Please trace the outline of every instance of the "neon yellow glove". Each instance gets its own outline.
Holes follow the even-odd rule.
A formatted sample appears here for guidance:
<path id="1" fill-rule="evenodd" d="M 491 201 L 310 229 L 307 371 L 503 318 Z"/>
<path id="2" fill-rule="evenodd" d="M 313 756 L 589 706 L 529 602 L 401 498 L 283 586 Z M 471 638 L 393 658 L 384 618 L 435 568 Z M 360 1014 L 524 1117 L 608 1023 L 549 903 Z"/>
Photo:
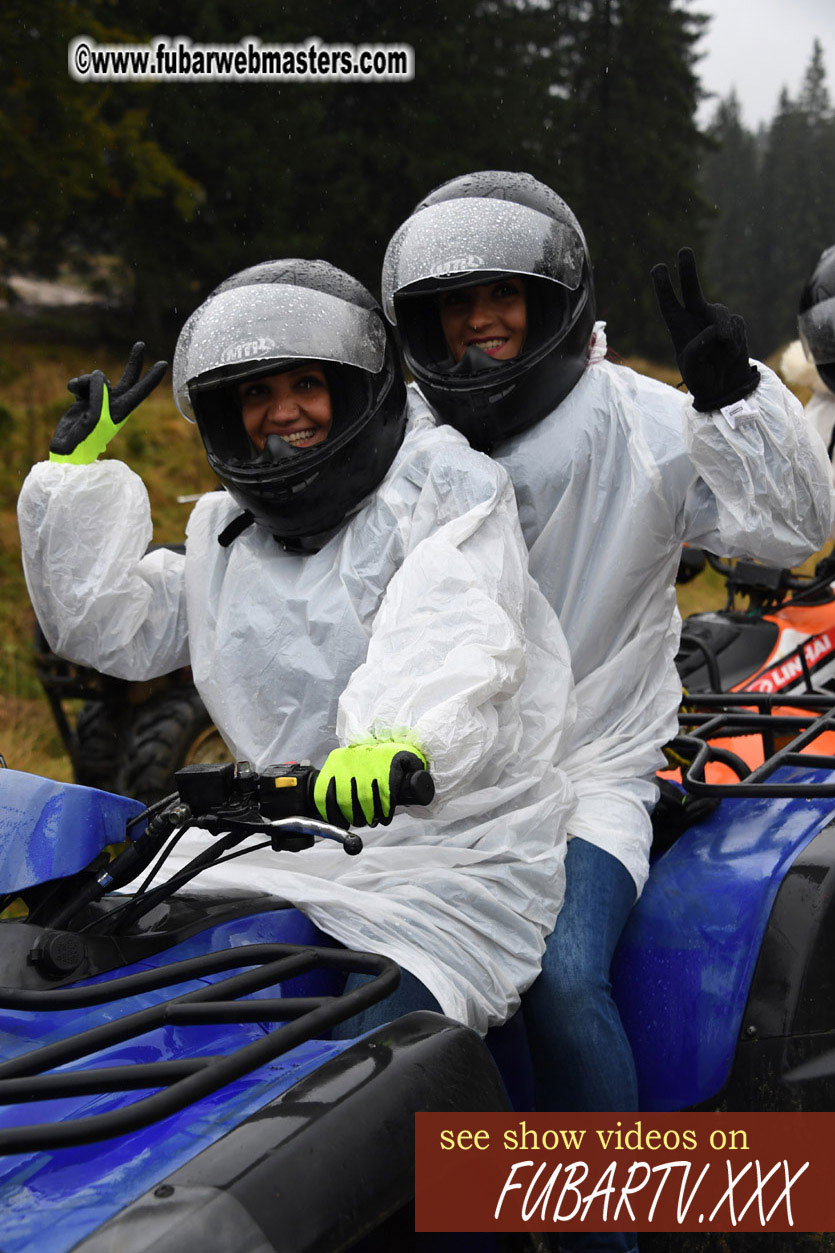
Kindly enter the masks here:
<path id="1" fill-rule="evenodd" d="M 404 778 L 412 773 L 426 769 L 426 758 L 412 744 L 390 741 L 370 741 L 363 744 L 333 750 L 329 755 L 317 779 L 314 790 L 314 803 L 322 817 L 335 825 L 372 826 L 379 824 L 387 825 L 391 822 Z"/>
<path id="2" fill-rule="evenodd" d="M 143 343 L 135 343 L 131 351 L 125 369 L 117 384 L 111 386 L 103 373 L 98 370 L 71 380 L 67 389 L 78 398 L 59 421 L 50 445 L 49 460 L 61 463 L 88 464 L 94 462 L 117 433 L 128 416 L 161 381 L 168 363 L 158 362 L 140 378 L 145 347 Z"/>

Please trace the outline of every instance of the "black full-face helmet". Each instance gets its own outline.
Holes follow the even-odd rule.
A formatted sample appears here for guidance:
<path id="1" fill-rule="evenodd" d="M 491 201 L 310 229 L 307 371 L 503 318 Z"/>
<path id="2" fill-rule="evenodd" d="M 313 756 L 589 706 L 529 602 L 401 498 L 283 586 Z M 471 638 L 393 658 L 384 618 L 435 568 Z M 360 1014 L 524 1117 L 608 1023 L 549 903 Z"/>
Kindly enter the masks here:
<path id="1" fill-rule="evenodd" d="M 487 449 L 540 420 L 563 400 L 581 376 L 587 363 L 595 313 L 591 264 L 585 238 L 574 213 L 554 191 L 525 172 L 483 171 L 451 179 L 425 198 L 393 236 L 385 256 L 382 280 L 385 315 L 398 326 L 407 364 L 442 421 L 462 431 L 474 447 Z M 525 277 L 527 328 L 522 349 L 513 360 L 497 360 L 472 345 L 456 363 L 441 330 L 439 298 L 442 291 L 484 284 L 513 275 Z"/>
<path id="2" fill-rule="evenodd" d="M 293 259 L 265 262 L 238 273 L 220 285 L 186 322 L 177 343 L 173 371 L 174 398 L 183 416 L 198 424 L 210 465 L 243 510 L 281 540 L 316 548 L 316 540 L 336 530 L 386 475 L 405 432 L 405 393 L 393 337 L 374 298 L 359 282 L 326 262 Z M 330 392 L 333 418 L 325 442 L 298 450 L 272 434 L 260 453 L 243 428 L 239 383 L 292 369 L 308 363 L 322 365 Z"/>
<path id="3" fill-rule="evenodd" d="M 800 300 L 798 323 L 800 337 L 807 355 L 814 362 L 821 377 L 828 387 L 835 393 L 835 244 L 823 252 L 803 289 Z"/>

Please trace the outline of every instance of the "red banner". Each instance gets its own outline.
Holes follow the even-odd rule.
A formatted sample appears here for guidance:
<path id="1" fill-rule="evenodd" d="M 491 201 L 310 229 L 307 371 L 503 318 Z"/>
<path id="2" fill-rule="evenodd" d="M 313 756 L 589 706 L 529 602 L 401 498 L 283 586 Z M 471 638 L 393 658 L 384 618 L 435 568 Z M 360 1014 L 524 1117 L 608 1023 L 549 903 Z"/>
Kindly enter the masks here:
<path id="1" fill-rule="evenodd" d="M 641 1114 L 424 1113 L 416 1115 L 416 1230 L 420 1232 L 556 1231 L 761 1232 L 833 1232 L 835 1223 L 835 1113 Z"/>

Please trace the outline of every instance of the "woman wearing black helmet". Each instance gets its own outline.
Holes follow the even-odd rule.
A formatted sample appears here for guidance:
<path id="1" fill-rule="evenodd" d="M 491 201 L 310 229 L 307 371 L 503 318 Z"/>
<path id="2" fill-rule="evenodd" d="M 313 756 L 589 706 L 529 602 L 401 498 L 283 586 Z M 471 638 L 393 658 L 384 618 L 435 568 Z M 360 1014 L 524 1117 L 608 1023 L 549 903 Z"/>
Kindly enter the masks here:
<path id="1" fill-rule="evenodd" d="M 587 364 L 595 313 L 591 266 L 585 240 L 574 214 L 556 193 L 528 175 L 487 171 L 449 181 L 430 195 L 394 235 L 385 254 L 382 282 L 385 313 L 398 326 L 407 364 L 438 415 L 464 433 L 474 447 L 488 450 L 543 418 L 571 391 Z M 522 338 L 497 353 L 486 353 L 476 341 L 449 346 L 438 314 L 464 291 L 510 278 L 523 288 L 526 325 Z"/>
<path id="2" fill-rule="evenodd" d="M 603 323 L 596 323 L 590 256 L 579 222 L 560 196 L 527 174 L 485 171 L 451 180 L 427 196 L 391 239 L 383 267 L 383 307 L 400 332 L 407 364 L 417 380 L 409 399 L 414 414 L 430 405 L 440 423 L 451 424 L 506 467 L 514 484 L 533 575 L 557 612 L 570 643 L 580 714 L 565 765 L 578 792 L 579 804 L 569 823 L 567 899 L 546 953 L 542 975 L 527 998 L 540 1109 L 635 1109 L 637 1094 L 632 1056 L 609 991 L 610 958 L 632 902 L 646 880 L 659 749 L 674 735 L 681 688 L 673 664 L 680 627 L 673 582 L 683 539 L 729 555 L 753 554 L 777 564 L 793 564 L 821 546 L 830 528 L 830 499 L 821 448 L 811 444 L 796 404 L 771 372 L 748 361 L 743 322 L 702 298 L 691 252 L 680 254 L 683 304 L 673 294 L 665 266 L 655 275 L 658 295 L 692 397 L 607 362 Z M 598 1236 L 600 1249 L 631 1247 L 632 1237 Z M 500 301 L 515 301 L 512 329 L 502 315 Z"/>
<path id="3" fill-rule="evenodd" d="M 404 389 L 391 334 L 370 294 L 353 279 L 323 262 L 287 261 L 254 266 L 222 284 L 189 319 L 177 343 L 173 385 L 180 410 L 197 423 L 209 460 L 227 489 L 202 496 L 190 517 L 185 557 L 163 549 L 145 554 L 151 534 L 148 494 L 125 464 L 96 456 L 163 372 L 159 365 L 140 380 L 141 346 L 133 353 L 124 378 L 112 388 L 98 371 L 72 383 L 77 402 L 58 425 L 49 461 L 34 466 L 20 494 L 19 515 L 27 580 L 39 619 L 56 652 L 128 679 L 150 678 L 190 662 L 196 686 L 234 756 L 261 768 L 294 755 L 325 763 L 316 789 L 316 805 L 332 820 L 376 827 L 357 859 L 327 846 L 296 854 L 257 853 L 201 876 L 196 885 L 257 885 L 295 903 L 339 941 L 392 956 L 408 973 L 405 998 L 386 1007 L 385 1016 L 422 1005 L 436 1007 L 482 1030 L 506 1019 L 533 978 L 563 894 L 564 822 L 572 791 L 554 762 L 573 707 L 567 650 L 557 623 L 529 577 L 511 487 L 502 469 L 471 451 L 459 434 L 421 419 L 407 424 Z M 426 762 L 436 783 L 436 799 L 427 810 L 393 814 L 399 771 Z M 206 838 L 188 834 L 167 863 L 173 873 Z"/>

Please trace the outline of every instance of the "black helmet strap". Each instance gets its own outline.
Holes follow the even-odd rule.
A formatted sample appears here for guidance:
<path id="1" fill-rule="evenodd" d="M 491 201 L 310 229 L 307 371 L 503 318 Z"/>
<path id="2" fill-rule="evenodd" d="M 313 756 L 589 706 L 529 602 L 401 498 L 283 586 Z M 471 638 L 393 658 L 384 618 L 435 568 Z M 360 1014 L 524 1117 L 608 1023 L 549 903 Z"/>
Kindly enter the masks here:
<path id="1" fill-rule="evenodd" d="M 227 548 L 247 529 L 254 523 L 254 516 L 248 511 L 243 511 L 232 520 L 218 535 L 218 542 L 221 547 Z"/>

